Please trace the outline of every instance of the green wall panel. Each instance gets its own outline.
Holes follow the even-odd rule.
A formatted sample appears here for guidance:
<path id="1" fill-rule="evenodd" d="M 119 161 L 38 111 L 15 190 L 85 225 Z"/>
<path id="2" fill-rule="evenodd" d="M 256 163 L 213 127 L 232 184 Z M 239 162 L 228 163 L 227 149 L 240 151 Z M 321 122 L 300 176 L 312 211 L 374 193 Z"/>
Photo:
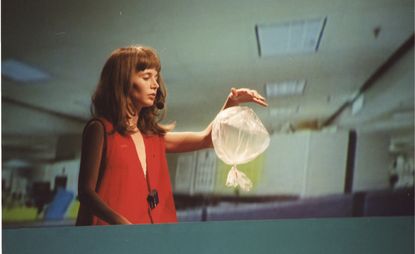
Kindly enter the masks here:
<path id="1" fill-rule="evenodd" d="M 170 253 L 214 254 L 219 253 L 256 254 L 261 253 L 294 254 L 305 253 L 309 254 L 336 253 L 354 254 L 359 253 L 366 254 L 373 253 L 380 254 L 385 253 L 414 254 L 414 217 L 385 217 L 382 218 L 309 219 L 256 221 L 214 222 L 202 223 L 184 223 L 172 225 L 143 225 L 121 226 L 79 227 L 67 227 L 12 229 L 3 230 L 3 253 L 7 254 L 40 253 L 95 253 L 99 254 L 112 253 Z"/>

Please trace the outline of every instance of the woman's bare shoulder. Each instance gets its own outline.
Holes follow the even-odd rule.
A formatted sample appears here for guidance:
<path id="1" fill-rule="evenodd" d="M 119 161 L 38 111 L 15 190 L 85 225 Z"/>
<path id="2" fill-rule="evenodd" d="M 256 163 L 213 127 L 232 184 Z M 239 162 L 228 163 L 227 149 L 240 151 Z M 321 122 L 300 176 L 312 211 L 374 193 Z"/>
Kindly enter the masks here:
<path id="1" fill-rule="evenodd" d="M 103 136 L 105 131 L 105 127 L 103 123 L 99 120 L 95 119 L 93 119 L 86 124 L 84 131 L 84 136 L 102 137 Z"/>

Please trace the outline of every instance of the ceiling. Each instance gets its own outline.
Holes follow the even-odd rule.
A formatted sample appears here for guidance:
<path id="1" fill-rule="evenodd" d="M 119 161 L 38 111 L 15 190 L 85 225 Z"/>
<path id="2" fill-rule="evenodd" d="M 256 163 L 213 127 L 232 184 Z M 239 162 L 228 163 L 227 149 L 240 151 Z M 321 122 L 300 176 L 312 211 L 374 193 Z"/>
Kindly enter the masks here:
<path id="1" fill-rule="evenodd" d="M 3 151 L 11 146 L 17 151 L 7 159 L 18 156 L 19 147 L 32 147 L 44 143 L 43 150 L 54 147 L 60 137 L 81 134 L 84 122 L 89 118 L 90 96 L 94 90 L 103 64 L 113 49 L 132 44 L 141 44 L 153 47 L 158 51 L 162 62 L 162 72 L 168 88 L 168 104 L 167 122 L 177 121 L 176 130 L 201 130 L 213 119 L 222 106 L 231 87 L 249 87 L 264 94 L 264 83 L 291 80 L 307 80 L 304 95 L 269 100 L 269 109 L 252 106 L 270 131 L 288 122 L 323 121 L 329 117 L 362 86 L 369 77 L 414 33 L 414 2 L 410 0 L 298 0 L 218 1 L 163 0 L 141 1 L 98 1 L 4 0 L 2 4 L 2 60 L 15 59 L 45 71 L 51 76 L 50 80 L 42 82 L 18 82 L 2 77 L 2 137 Z M 255 26 L 259 24 L 268 24 L 322 17 L 328 17 L 317 53 L 288 54 L 271 57 L 259 57 Z M 298 112 L 274 117 L 269 114 L 270 108 L 298 107 Z M 405 108 L 411 110 L 413 116 L 413 104 Z"/>

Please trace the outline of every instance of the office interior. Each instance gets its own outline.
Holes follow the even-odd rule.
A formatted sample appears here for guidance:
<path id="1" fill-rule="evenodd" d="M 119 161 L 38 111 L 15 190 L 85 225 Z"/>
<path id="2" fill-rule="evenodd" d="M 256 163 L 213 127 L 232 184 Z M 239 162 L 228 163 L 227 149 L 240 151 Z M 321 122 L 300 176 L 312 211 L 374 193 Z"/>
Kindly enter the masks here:
<path id="1" fill-rule="evenodd" d="M 180 0 L 132 1 L 85 1 L 75 2 L 6 0 L 2 2 L 2 79 L 1 83 L 2 135 L 2 228 L 74 226 L 79 205 L 77 187 L 83 127 L 90 117 L 90 102 L 104 61 L 115 48 L 133 44 L 140 44 L 154 47 L 160 55 L 163 75 L 168 90 L 166 123 L 176 122 L 175 131 L 196 131 L 204 129 L 217 115 L 232 87 L 245 87 L 257 90 L 266 97 L 269 104 L 267 108 L 249 104 L 269 131 L 271 141 L 267 150 L 251 162 L 237 166 L 254 182 L 250 192 L 224 186 L 231 166 L 222 162 L 211 149 L 188 153 L 167 155 L 179 223 L 230 220 L 247 220 L 381 216 L 414 216 L 414 2 L 410 0 L 360 0 L 190 1 Z"/>

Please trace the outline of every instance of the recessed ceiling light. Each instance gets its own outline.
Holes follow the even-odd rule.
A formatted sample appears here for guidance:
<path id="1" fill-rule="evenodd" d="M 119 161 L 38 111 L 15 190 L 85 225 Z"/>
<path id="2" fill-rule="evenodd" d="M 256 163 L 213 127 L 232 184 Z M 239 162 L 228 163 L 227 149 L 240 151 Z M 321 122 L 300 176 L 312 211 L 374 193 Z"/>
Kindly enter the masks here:
<path id="1" fill-rule="evenodd" d="M 21 168 L 31 166 L 31 164 L 25 160 L 19 159 L 14 159 L 10 160 L 6 161 L 3 166 L 5 167 L 14 168 Z"/>
<path id="2" fill-rule="evenodd" d="M 359 95 L 353 102 L 352 105 L 352 110 L 351 108 L 352 114 L 353 115 L 355 115 L 361 111 L 364 105 L 364 94 Z"/>
<path id="3" fill-rule="evenodd" d="M 280 116 L 284 116 L 294 114 L 299 112 L 299 106 L 295 106 L 297 107 L 281 107 L 271 108 L 269 109 L 269 113 L 271 117 Z"/>
<path id="4" fill-rule="evenodd" d="M 261 24 L 256 26 L 256 32 L 259 54 L 262 57 L 279 55 L 283 54 L 316 52 L 318 50 L 327 18 L 319 18 L 303 20 L 297 20 L 288 22 L 272 24 Z"/>
<path id="5" fill-rule="evenodd" d="M 399 121 L 408 120 L 408 119 L 413 121 L 414 117 L 414 111 L 404 111 L 402 112 L 397 112 L 393 113 L 392 118 L 395 121 Z"/>
<path id="6" fill-rule="evenodd" d="M 12 59 L 8 59 L 10 60 L 6 60 L 1 63 L 2 75 L 15 81 L 22 82 L 23 82 L 45 81 L 50 79 L 50 75 L 36 68 L 22 62 Z"/>
<path id="7" fill-rule="evenodd" d="M 290 80 L 292 81 L 287 81 L 272 83 L 266 83 L 265 86 L 265 93 L 268 99 L 274 98 L 277 97 L 285 96 L 302 95 L 304 91 L 306 83 L 306 81 L 304 80 Z"/>

